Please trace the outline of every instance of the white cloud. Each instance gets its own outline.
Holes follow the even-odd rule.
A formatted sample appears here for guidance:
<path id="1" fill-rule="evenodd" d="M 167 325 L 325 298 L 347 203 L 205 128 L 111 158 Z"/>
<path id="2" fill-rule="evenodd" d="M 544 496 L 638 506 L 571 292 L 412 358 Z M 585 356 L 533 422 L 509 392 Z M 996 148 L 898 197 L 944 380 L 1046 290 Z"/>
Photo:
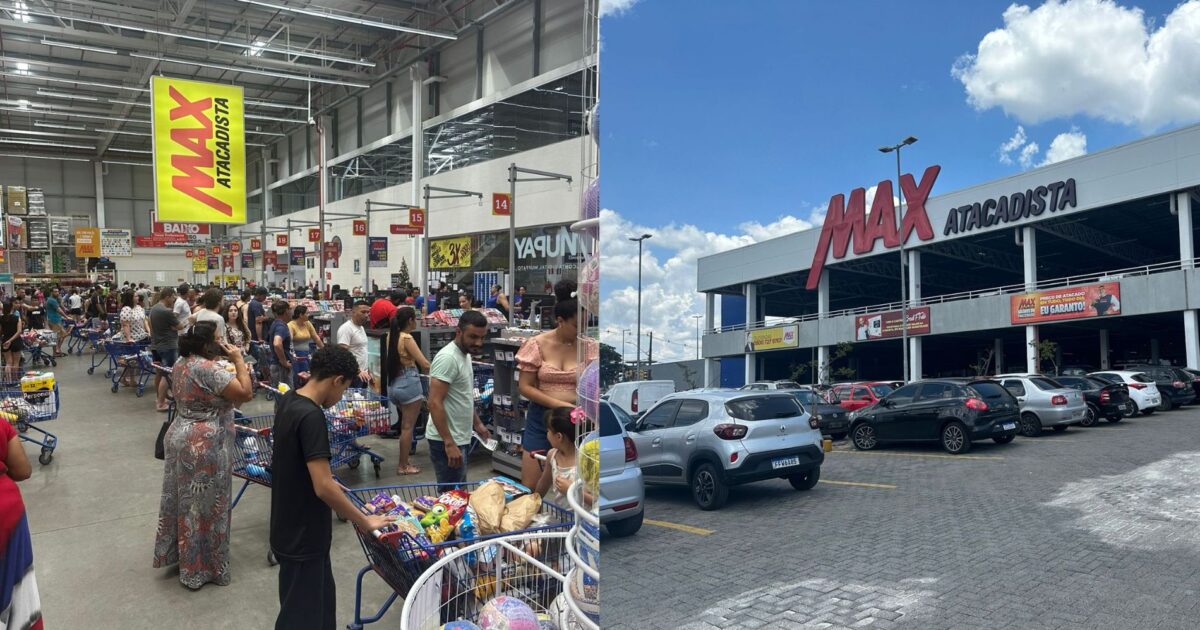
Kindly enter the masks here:
<path id="1" fill-rule="evenodd" d="M 1075 128 L 1069 132 L 1059 133 L 1052 141 L 1047 151 L 1044 159 L 1038 166 L 1043 166 L 1087 154 L 1087 136 Z"/>
<path id="2" fill-rule="evenodd" d="M 1010 154 L 1020 149 L 1026 144 L 1027 138 L 1023 126 L 1018 125 L 1014 135 L 1000 146 L 999 160 L 1002 164 L 1011 165 L 1012 161 Z"/>
<path id="3" fill-rule="evenodd" d="M 601 18 L 608 17 L 618 17 L 629 10 L 641 0 L 600 0 L 599 13 Z"/>
<path id="4" fill-rule="evenodd" d="M 980 111 L 996 107 L 1026 123 L 1080 114 L 1151 130 L 1165 125 L 1200 120 L 1200 0 L 1189 0 L 1178 5 L 1158 27 L 1137 7 L 1124 7 L 1111 0 L 1051 0 L 1036 8 L 1013 3 L 1003 13 L 1004 26 L 983 36 L 975 53 L 961 56 L 952 67 L 952 75 L 963 84 L 969 102 Z"/>
<path id="5" fill-rule="evenodd" d="M 695 324 L 692 315 L 704 315 L 704 298 L 697 290 L 697 258 L 814 227 L 825 208 L 811 209 L 808 219 L 786 214 L 767 224 L 756 221 L 739 223 L 733 235 L 703 230 L 693 225 L 672 223 L 655 227 L 637 224 L 613 210 L 601 210 L 602 256 L 602 340 L 621 351 L 622 329 L 632 331 L 625 336 L 627 355 L 631 362 L 635 355 L 637 307 L 638 244 L 627 239 L 647 233 L 653 236 L 643 243 L 642 280 L 642 305 L 643 357 L 648 353 L 648 333 L 654 331 L 654 361 L 669 361 L 695 358 Z"/>
<path id="6" fill-rule="evenodd" d="M 1035 142 L 1030 142 L 1023 147 L 1019 156 L 1019 162 L 1022 168 L 1028 168 L 1032 165 L 1034 160 L 1040 149 L 1039 145 Z"/>

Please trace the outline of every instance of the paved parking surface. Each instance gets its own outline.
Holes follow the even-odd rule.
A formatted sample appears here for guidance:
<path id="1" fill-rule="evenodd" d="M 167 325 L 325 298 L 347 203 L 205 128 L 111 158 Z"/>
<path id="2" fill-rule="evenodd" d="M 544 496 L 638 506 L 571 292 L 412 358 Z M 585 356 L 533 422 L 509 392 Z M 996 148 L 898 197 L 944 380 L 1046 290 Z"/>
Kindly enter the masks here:
<path id="1" fill-rule="evenodd" d="M 977 443 L 967 457 L 946 456 L 934 446 L 894 446 L 870 453 L 855 453 L 846 441 L 835 444 L 822 469 L 823 482 L 809 492 L 795 492 L 783 479 L 739 487 L 721 512 L 700 512 L 684 489 L 647 488 L 647 524 L 633 538 L 604 540 L 604 628 L 918 628 L 923 629 L 1196 628 L 1200 605 L 1200 407 L 1034 438 L 1019 437 L 1011 444 Z"/>

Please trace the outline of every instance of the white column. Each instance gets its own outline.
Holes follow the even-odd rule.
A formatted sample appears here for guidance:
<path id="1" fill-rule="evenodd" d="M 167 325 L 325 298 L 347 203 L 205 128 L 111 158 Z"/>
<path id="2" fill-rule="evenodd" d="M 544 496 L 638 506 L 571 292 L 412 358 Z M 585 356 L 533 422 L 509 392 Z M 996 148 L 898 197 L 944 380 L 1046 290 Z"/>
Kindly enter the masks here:
<path id="1" fill-rule="evenodd" d="M 1185 344 L 1187 364 L 1188 367 L 1193 367 L 1200 364 L 1200 335 L 1198 335 L 1197 318 L 1197 310 L 1187 310 L 1183 312 L 1184 324 Z"/>
<path id="2" fill-rule="evenodd" d="M 922 298 L 921 289 L 921 261 L 920 252 L 916 250 L 906 250 L 908 281 L 908 299 L 910 308 L 914 307 Z M 909 359 L 910 365 L 909 372 L 912 380 L 917 380 L 923 377 L 922 337 L 916 336 L 910 336 L 908 340 L 909 344 Z"/>
<path id="3" fill-rule="evenodd" d="M 424 62 L 417 62 L 410 67 L 410 72 L 412 91 L 412 173 L 410 205 L 419 206 L 422 198 L 421 185 L 425 160 L 425 153 L 423 133 L 423 122 L 424 82 L 428 75 L 428 71 Z M 410 237 L 410 246 L 409 267 L 414 270 L 413 278 L 424 278 L 422 271 L 425 260 L 416 253 L 423 250 L 423 245 L 420 241 L 421 237 Z M 514 293 L 510 289 L 509 296 Z M 427 212 L 426 221 L 429 217 Z"/>
<path id="4" fill-rule="evenodd" d="M 1191 203 L 1191 193 L 1186 191 L 1175 193 L 1174 205 L 1178 222 L 1180 258 L 1184 268 L 1192 268 L 1195 255 L 1193 236 L 1193 225 Z"/>
<path id="5" fill-rule="evenodd" d="M 96 226 L 102 229 L 106 227 L 105 204 L 104 179 L 103 163 L 98 160 L 94 162 L 95 193 L 96 197 L 96 209 L 97 215 Z"/>
<path id="6" fill-rule="evenodd" d="M 1105 370 L 1110 369 L 1109 333 L 1108 329 L 1102 329 L 1099 331 L 1100 335 L 1100 369 Z"/>
<path id="7" fill-rule="evenodd" d="M 1004 366 L 1005 362 L 1004 351 L 1004 342 L 1002 338 L 996 338 L 994 341 L 993 362 L 994 368 L 994 374 L 999 374 L 1004 373 L 1005 369 Z"/>
<path id="8" fill-rule="evenodd" d="M 757 285 L 753 283 L 747 283 L 745 287 L 746 317 L 746 327 L 749 331 L 758 320 L 758 303 Z M 745 356 L 745 380 L 746 384 L 753 383 L 756 379 L 756 354 L 748 351 Z"/>
<path id="9" fill-rule="evenodd" d="M 711 293 L 705 293 L 704 334 L 714 328 L 715 312 L 715 294 Z M 710 387 L 714 385 L 712 378 L 716 372 L 715 368 L 714 361 L 705 356 L 703 359 L 704 373 L 704 387 Z"/>
<path id="10" fill-rule="evenodd" d="M 1025 289 L 1030 292 L 1036 288 L 1037 279 L 1036 230 L 1031 227 L 1021 228 L 1023 251 L 1022 249 Z M 1027 372 L 1039 372 L 1040 360 L 1036 346 L 1039 338 L 1037 325 L 1027 325 L 1025 329 Z"/>
<path id="11" fill-rule="evenodd" d="M 819 382 L 823 380 L 821 376 L 824 371 L 824 367 L 829 363 L 830 351 L 828 346 L 820 345 L 820 320 L 827 318 L 830 308 L 829 271 L 822 271 L 817 289 L 818 311 L 818 317 L 817 362 L 815 382 Z"/>

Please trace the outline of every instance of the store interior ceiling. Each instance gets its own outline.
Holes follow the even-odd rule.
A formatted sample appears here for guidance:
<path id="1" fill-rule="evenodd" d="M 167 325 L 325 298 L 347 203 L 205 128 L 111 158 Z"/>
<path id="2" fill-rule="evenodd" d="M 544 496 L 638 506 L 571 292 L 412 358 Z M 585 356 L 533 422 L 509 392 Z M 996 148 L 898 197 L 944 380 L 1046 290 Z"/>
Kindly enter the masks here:
<path id="1" fill-rule="evenodd" d="M 308 124 L 309 118 L 326 112 L 387 78 L 398 76 L 410 65 L 525 0 L 320 0 L 0 0 L 0 155 L 148 164 L 151 154 L 149 85 L 155 75 L 240 85 L 245 88 L 247 144 L 260 148 Z"/>

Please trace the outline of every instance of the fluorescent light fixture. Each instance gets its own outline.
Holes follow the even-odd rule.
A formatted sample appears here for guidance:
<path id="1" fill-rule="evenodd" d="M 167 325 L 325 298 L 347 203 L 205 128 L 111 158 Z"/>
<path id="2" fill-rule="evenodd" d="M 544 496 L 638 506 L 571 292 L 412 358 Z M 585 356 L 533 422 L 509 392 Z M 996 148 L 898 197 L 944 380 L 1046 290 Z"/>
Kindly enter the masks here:
<path id="1" fill-rule="evenodd" d="M 92 160 L 85 158 L 71 157 L 58 155 L 54 156 L 24 154 L 4 153 L 0 153 L 0 157 L 5 157 L 29 159 L 41 159 L 59 161 L 91 162 Z"/>
<path id="2" fill-rule="evenodd" d="M 296 13 L 309 16 L 329 19 L 358 25 L 414 34 L 423 35 L 451 40 L 457 40 L 456 36 L 452 34 L 421 29 L 402 25 L 373 21 L 353 16 L 319 11 L 258 0 L 239 0 L 245 3 L 272 9 Z"/>
<path id="3" fill-rule="evenodd" d="M 136 136 L 149 137 L 152 135 L 146 132 L 137 132 L 124 130 L 106 129 L 98 129 L 97 131 L 101 133 L 115 134 Z"/>
<path id="4" fill-rule="evenodd" d="M 91 140 L 95 140 L 94 136 L 88 135 L 39 131 L 16 129 L 0 129 L 0 133 L 7 133 L 23 135 L 28 135 L 44 137 L 52 137 L 69 138 Z"/>
<path id="5" fill-rule="evenodd" d="M 300 111 L 307 111 L 309 107 L 301 106 L 289 105 L 248 99 L 244 102 L 251 106 L 256 106 L 269 108 L 284 109 Z"/>
<path id="6" fill-rule="evenodd" d="M 275 117 L 251 114 L 245 114 L 245 119 L 261 120 L 284 123 L 297 124 L 308 124 L 303 120 L 279 118 Z"/>
<path id="7" fill-rule="evenodd" d="M 24 99 L 17 100 L 18 108 L 23 109 L 29 109 L 31 104 L 28 100 Z"/>
<path id="8" fill-rule="evenodd" d="M 369 88 L 369 84 L 356 82 L 321 78 L 283 73 L 251 68 L 204 62 L 172 57 L 139 53 L 130 53 L 129 57 L 148 59 L 163 62 L 197 66 L 240 73 L 246 73 L 285 79 L 295 80 L 307 82 L 359 88 Z"/>
<path id="9" fill-rule="evenodd" d="M 59 129 L 81 131 L 86 131 L 85 127 L 81 125 L 72 125 L 51 123 L 38 120 L 33 123 L 35 127 Z"/>
<path id="10" fill-rule="evenodd" d="M 129 153 L 150 154 L 153 152 L 149 150 L 135 149 L 113 147 L 108 147 L 108 151 L 117 151 Z"/>
<path id="11" fill-rule="evenodd" d="M 38 88 L 37 95 L 42 96 L 56 98 L 90 101 L 95 102 L 99 100 L 98 98 L 84 95 L 63 93 Z"/>
<path id="12" fill-rule="evenodd" d="M 150 167 L 153 165 L 149 163 L 139 162 L 126 161 L 114 160 L 101 160 L 105 164 L 114 164 L 134 166 L 146 167 Z"/>
<path id="13" fill-rule="evenodd" d="M 264 42 L 257 42 L 252 44 L 250 48 L 246 50 L 245 54 L 248 56 L 260 56 L 268 44 Z"/>
<path id="14" fill-rule="evenodd" d="M 15 75 L 29 75 L 29 64 L 25 62 L 15 62 L 16 71 Z"/>
<path id="15" fill-rule="evenodd" d="M 114 55 L 118 54 L 118 51 L 111 49 L 86 45 L 67 42 L 56 41 L 43 38 L 41 43 L 48 46 L 68 48 Z"/>
<path id="16" fill-rule="evenodd" d="M 88 114 L 65 110 L 43 109 L 34 110 L 24 106 L 22 107 L 0 107 L 0 111 L 4 111 L 40 115 L 51 115 L 67 117 L 75 117 L 110 121 L 114 120 L 112 115 Z M 150 121 L 146 120 L 126 118 L 122 122 L 150 125 Z M 36 107 L 46 107 L 45 105 L 37 104 Z"/>
<path id="17" fill-rule="evenodd" d="M 22 0 L 16 0 L 13 15 L 14 19 L 18 21 L 27 23 L 31 21 L 30 13 L 28 11 L 28 7 L 26 2 Z"/>
<path id="18" fill-rule="evenodd" d="M 138 102 L 119 99 L 108 99 L 108 102 L 116 104 L 120 104 L 134 106 L 150 108 L 150 104 L 146 103 L 140 103 Z"/>
<path id="19" fill-rule="evenodd" d="M 61 148 L 95 150 L 95 145 L 85 145 L 62 143 L 37 140 L 32 140 L 17 138 L 0 138 L 0 144 L 17 144 Z"/>
<path id="20" fill-rule="evenodd" d="M 268 146 L 266 144 L 258 143 L 246 143 L 246 146 L 253 147 L 264 147 Z"/>
<path id="21" fill-rule="evenodd" d="M 246 130 L 245 133 L 250 134 L 270 136 L 279 137 L 287 137 L 287 134 L 275 132 Z"/>

